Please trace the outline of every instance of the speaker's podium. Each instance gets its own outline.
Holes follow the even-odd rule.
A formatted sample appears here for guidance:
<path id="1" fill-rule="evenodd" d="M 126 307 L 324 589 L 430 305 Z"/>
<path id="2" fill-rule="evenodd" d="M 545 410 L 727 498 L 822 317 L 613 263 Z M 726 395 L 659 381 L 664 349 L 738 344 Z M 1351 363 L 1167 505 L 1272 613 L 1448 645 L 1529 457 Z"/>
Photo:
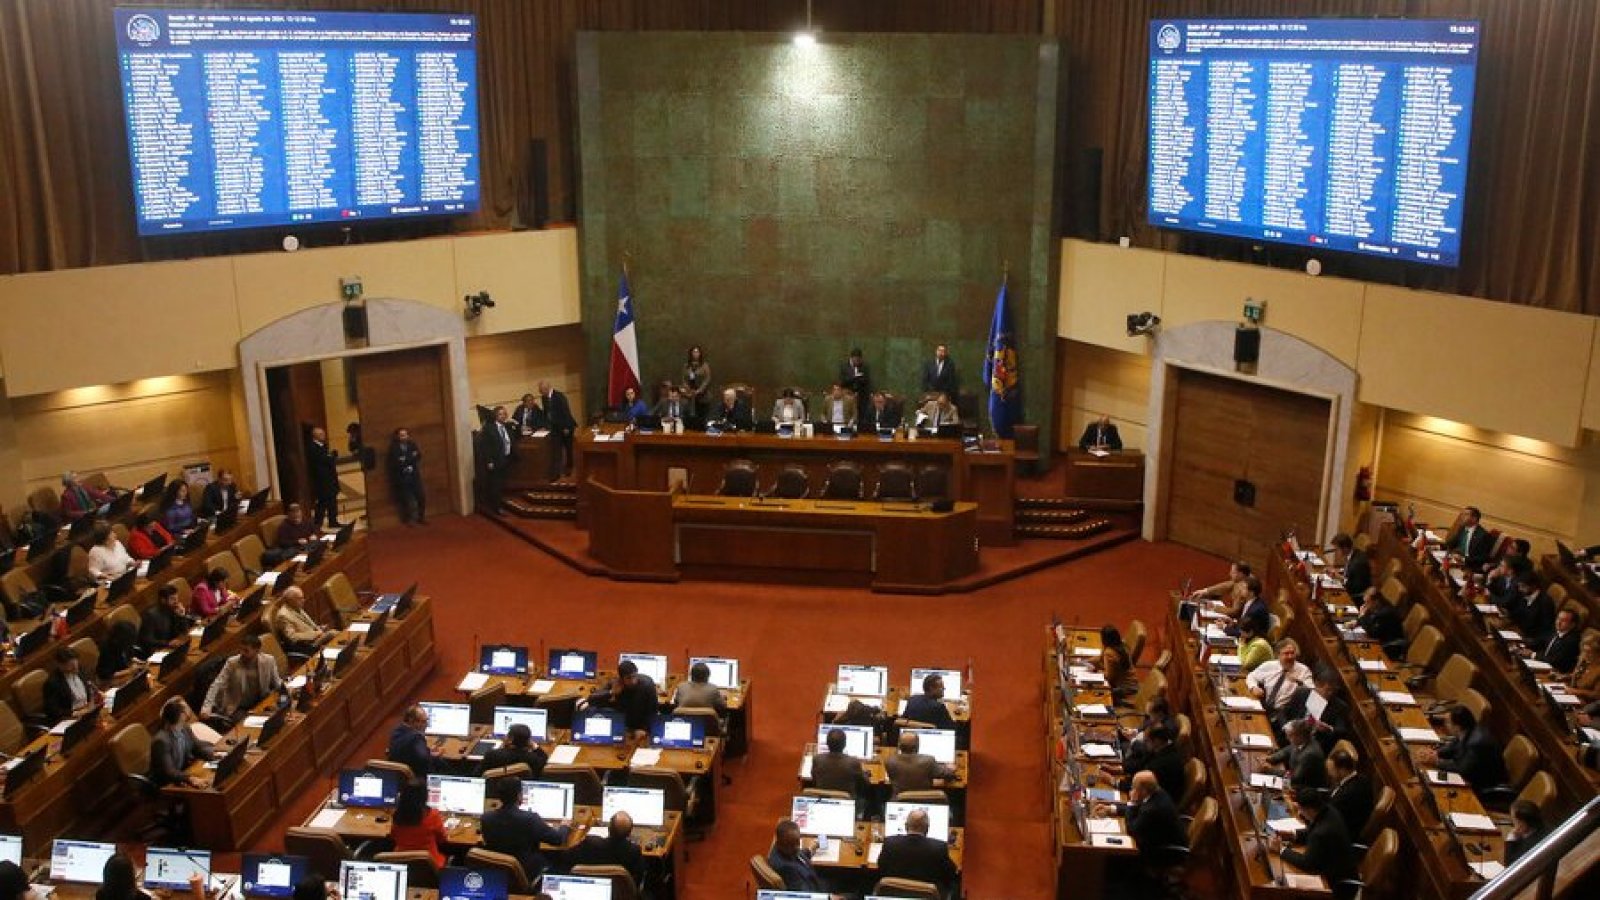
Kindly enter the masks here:
<path id="1" fill-rule="evenodd" d="M 582 486 L 592 502 L 589 554 L 613 579 L 646 581 L 709 580 L 797 583 L 866 587 L 878 592 L 938 594 L 977 571 L 978 503 L 965 501 L 939 504 L 845 500 L 739 497 L 615 489 L 592 479 Z"/>
<path id="2" fill-rule="evenodd" d="M 1109 451 L 1099 455 L 1073 447 L 1066 451 L 1065 482 L 1064 496 L 1070 500 L 1090 500 L 1121 504 L 1135 504 L 1142 501 L 1145 458 L 1142 452 L 1134 450 Z"/>

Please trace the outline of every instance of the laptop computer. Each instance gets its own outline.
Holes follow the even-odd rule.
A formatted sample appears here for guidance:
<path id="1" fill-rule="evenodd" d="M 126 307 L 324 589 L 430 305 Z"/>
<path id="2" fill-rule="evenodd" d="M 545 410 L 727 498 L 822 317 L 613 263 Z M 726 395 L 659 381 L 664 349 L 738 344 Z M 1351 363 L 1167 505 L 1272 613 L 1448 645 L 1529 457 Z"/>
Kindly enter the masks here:
<path id="1" fill-rule="evenodd" d="M 818 725 L 816 743 L 819 752 L 823 752 L 827 745 L 827 736 L 832 730 L 837 729 L 844 732 L 846 741 L 844 754 L 860 760 L 870 760 L 875 758 L 874 742 L 875 738 L 872 726 L 840 725 L 823 723 Z"/>
<path id="2" fill-rule="evenodd" d="M 910 695 L 918 695 L 923 693 L 923 683 L 926 677 L 933 675 L 940 676 L 944 685 L 946 697 L 953 699 L 963 696 L 962 671 L 958 669 L 934 668 L 912 668 L 909 686 Z"/>
<path id="3" fill-rule="evenodd" d="M 417 583 L 412 583 L 403 593 L 385 593 L 376 598 L 369 608 L 373 613 L 392 612 L 397 619 L 403 619 L 410 606 L 417 588 Z"/>
<path id="4" fill-rule="evenodd" d="M 957 753 L 956 734 L 955 730 L 924 728 L 903 728 L 901 734 L 916 734 L 919 741 L 919 751 L 932 757 L 938 762 L 945 765 L 954 765 Z"/>
<path id="5" fill-rule="evenodd" d="M 200 640 L 200 648 L 205 649 L 222 637 L 229 622 L 229 617 L 225 615 L 218 615 L 204 626 Z"/>
<path id="6" fill-rule="evenodd" d="M 276 709 L 263 724 L 256 738 L 255 744 L 259 747 L 264 747 L 276 737 L 282 730 L 286 722 L 288 713 L 290 709 L 290 705 L 283 705 Z"/>
<path id="7" fill-rule="evenodd" d="M 352 900 L 408 900 L 407 881 L 408 870 L 405 865 L 361 860 L 346 860 L 341 862 L 339 877 L 340 896 Z"/>
<path id="8" fill-rule="evenodd" d="M 832 838 L 853 838 L 855 834 L 856 810 L 855 800 L 802 796 L 794 796 L 792 800 L 791 817 L 802 834 L 815 837 L 825 835 Z"/>
<path id="9" fill-rule="evenodd" d="M 163 571 L 170 566 L 176 553 L 176 546 L 171 544 L 159 550 L 155 556 L 150 559 L 145 572 L 145 577 L 150 578 Z"/>
<path id="10" fill-rule="evenodd" d="M 98 725 L 101 711 L 101 707 L 91 707 L 88 711 L 71 723 L 62 734 L 60 753 L 64 756 L 70 755 L 73 750 L 87 738 L 94 733 Z"/>
<path id="11" fill-rule="evenodd" d="M 248 735 L 240 738 L 238 743 L 232 748 L 219 760 L 211 786 L 212 790 L 220 790 L 237 772 L 242 766 L 252 742 Z"/>
<path id="12" fill-rule="evenodd" d="M 10 862 L 18 866 L 22 866 L 23 841 L 21 835 L 7 834 L 0 834 L 0 861 Z"/>
<path id="13" fill-rule="evenodd" d="M 428 714 L 429 720 L 425 733 L 430 736 L 462 738 L 468 737 L 471 731 L 470 710 L 469 704 L 425 701 L 417 705 Z"/>
<path id="14" fill-rule="evenodd" d="M 480 816 L 484 813 L 486 801 L 486 782 L 484 778 L 451 775 L 431 774 L 427 776 L 428 806 L 446 814 Z"/>
<path id="15" fill-rule="evenodd" d="M 338 530 L 332 543 L 333 549 L 337 550 L 343 547 L 350 541 L 353 536 L 355 526 L 352 521 L 351 523 L 347 523 Z"/>
<path id="16" fill-rule="evenodd" d="M 1579 564 L 1576 555 L 1571 549 L 1561 541 L 1557 540 L 1556 545 L 1558 557 L 1561 565 L 1569 571 L 1577 571 Z"/>
<path id="17" fill-rule="evenodd" d="M 642 433 L 653 433 L 661 431 L 662 427 L 662 419 L 658 416 L 648 414 L 635 417 L 634 422 L 635 428 Z"/>
<path id="18" fill-rule="evenodd" d="M 140 501 L 148 501 L 157 499 L 165 488 L 168 478 L 167 473 L 163 472 L 145 482 L 139 490 L 138 494 Z"/>
<path id="19" fill-rule="evenodd" d="M 577 680 L 589 680 L 594 678 L 597 672 L 597 653 L 593 651 L 570 649 L 551 649 L 548 656 L 548 674 L 550 678 Z"/>
<path id="20" fill-rule="evenodd" d="M 480 651 L 479 672 L 498 675 L 523 675 L 528 673 L 528 647 L 520 645 L 485 645 Z"/>
<path id="21" fill-rule="evenodd" d="M 288 587 L 293 586 L 295 577 L 300 567 L 299 563 L 292 563 L 287 567 L 279 572 L 273 583 L 272 596 L 276 597 L 282 594 Z"/>
<path id="22" fill-rule="evenodd" d="M 622 716 L 614 710 L 603 708 L 592 708 L 574 718 L 571 734 L 571 738 L 574 743 L 596 745 L 615 745 L 623 742 L 626 730 Z"/>
<path id="23" fill-rule="evenodd" d="M 389 621 L 389 613 L 380 613 L 377 618 L 370 623 L 362 642 L 366 646 L 370 647 L 375 645 L 385 632 Z"/>
<path id="24" fill-rule="evenodd" d="M 264 488 L 249 497 L 245 502 L 248 506 L 244 511 L 248 513 L 253 513 L 262 511 L 268 502 L 270 497 L 270 488 Z"/>
<path id="25" fill-rule="evenodd" d="M 607 786 L 603 789 L 602 804 L 602 821 L 609 821 L 614 814 L 620 811 L 628 812 L 637 826 L 649 828 L 662 828 L 665 823 L 665 793 L 663 789 L 619 786 Z"/>
<path id="26" fill-rule="evenodd" d="M 888 666 L 840 664 L 837 668 L 835 684 L 837 693 L 853 696 L 884 696 L 889 689 Z"/>
<path id="27" fill-rule="evenodd" d="M 144 887 L 173 891 L 189 891 L 189 878 L 197 873 L 207 885 L 211 879 L 212 857 L 210 851 L 155 847 L 147 848 L 143 881 Z"/>
<path id="28" fill-rule="evenodd" d="M 235 619 L 242 620 L 252 615 L 265 604 L 266 585 L 258 585 L 240 600 L 235 611 Z"/>
<path id="29" fill-rule="evenodd" d="M 115 602 L 130 593 L 135 584 L 138 574 L 138 570 L 136 566 L 127 570 L 123 574 L 112 580 L 108 588 L 108 602 Z"/>
<path id="30" fill-rule="evenodd" d="M 247 898 L 266 898 L 270 900 L 286 900 L 293 897 L 295 886 L 304 878 L 311 865 L 307 857 L 279 854 L 245 853 L 241 862 L 241 894 Z"/>
<path id="31" fill-rule="evenodd" d="M 613 900 L 612 884 L 609 878 L 605 878 L 571 875 L 546 874 L 541 884 L 541 892 L 552 900 Z"/>
<path id="32" fill-rule="evenodd" d="M 2 796 L 8 800 L 14 797 L 17 792 L 42 772 L 48 747 L 39 747 L 30 753 L 17 758 L 7 772 Z"/>
<path id="33" fill-rule="evenodd" d="M 652 736 L 656 746 L 671 749 L 700 749 L 705 746 L 706 734 L 705 721 L 699 718 L 670 715 L 657 718 L 652 727 Z"/>
<path id="34" fill-rule="evenodd" d="M 575 809 L 575 785 L 568 782 L 548 782 L 524 780 L 522 784 L 522 792 L 520 808 L 539 814 L 545 821 L 564 823 L 570 821 Z"/>
<path id="35" fill-rule="evenodd" d="M 503 871 L 485 867 L 475 868 L 447 867 L 439 871 L 439 900 L 507 900 L 509 893 L 509 882 L 507 874 Z"/>
<path id="36" fill-rule="evenodd" d="M 929 819 L 928 837 L 943 841 L 949 842 L 949 806 L 944 804 L 910 803 L 891 801 L 885 805 L 885 837 L 905 834 L 905 819 L 911 812 L 919 809 L 927 812 Z"/>
<path id="37" fill-rule="evenodd" d="M 736 689 L 740 688 L 739 673 L 739 660 L 731 658 L 707 657 L 690 656 L 689 665 L 691 670 L 696 664 L 705 664 L 710 671 L 709 683 L 725 690 Z"/>
<path id="38" fill-rule="evenodd" d="M 94 885 L 102 884 L 105 864 L 116 851 L 116 845 L 112 843 L 56 839 L 53 843 L 48 877 L 54 882 Z"/>
<path id="39" fill-rule="evenodd" d="M 162 656 L 157 662 L 157 680 L 165 682 L 182 667 L 186 661 L 189 650 L 189 643 L 183 642 L 162 652 Z"/>
<path id="40" fill-rule="evenodd" d="M 114 696 L 111 701 L 110 712 L 113 717 L 118 716 L 130 709 L 134 703 L 150 692 L 148 668 L 137 672 L 125 683 L 115 689 Z"/>
<path id="41" fill-rule="evenodd" d="M 67 622 L 69 626 L 75 625 L 91 617 L 95 609 L 97 598 L 96 590 L 90 589 L 68 607 L 66 613 Z"/>
<path id="42" fill-rule="evenodd" d="M 351 808 L 387 808 L 396 805 L 403 780 L 398 772 L 380 769 L 348 769 L 342 771 L 339 776 L 338 797 L 340 805 Z"/>
<path id="43" fill-rule="evenodd" d="M 668 667 L 666 655 L 638 653 L 622 653 L 619 657 L 619 664 L 623 661 L 630 661 L 634 663 L 639 673 L 650 677 L 655 684 L 659 687 L 664 685 L 667 679 Z"/>

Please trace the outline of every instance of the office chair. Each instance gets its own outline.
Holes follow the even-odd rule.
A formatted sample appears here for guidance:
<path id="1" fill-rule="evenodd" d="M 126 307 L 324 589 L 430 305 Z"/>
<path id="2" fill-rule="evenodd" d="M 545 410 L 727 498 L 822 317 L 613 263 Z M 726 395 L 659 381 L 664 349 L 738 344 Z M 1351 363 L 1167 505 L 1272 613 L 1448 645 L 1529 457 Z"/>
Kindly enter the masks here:
<path id="1" fill-rule="evenodd" d="M 947 469 L 938 465 L 927 465 L 917 471 L 915 490 L 918 500 L 929 501 L 943 499 L 949 499 L 949 473 Z"/>
<path id="2" fill-rule="evenodd" d="M 721 496 L 752 497 L 757 491 L 757 468 L 751 460 L 737 459 L 727 463 L 724 469 L 723 480 L 716 493 Z"/>
<path id="3" fill-rule="evenodd" d="M 439 886 L 439 871 L 433 861 L 431 854 L 425 850 L 419 851 L 390 851 L 377 853 L 374 857 L 375 861 L 403 865 L 407 868 L 407 887 L 438 891 Z"/>
<path id="4" fill-rule="evenodd" d="M 214 554 L 206 560 L 205 569 L 208 572 L 216 568 L 223 568 L 228 574 L 226 584 L 229 590 L 237 593 L 245 590 L 250 583 L 238 558 L 230 549 Z"/>
<path id="5" fill-rule="evenodd" d="M 859 500 L 862 496 L 863 481 L 860 466 L 850 461 L 837 461 L 829 465 L 827 479 L 822 495 L 824 499 L 839 500 Z"/>
<path id="6" fill-rule="evenodd" d="M 258 534 L 247 534 L 236 542 L 232 549 L 248 578 L 260 575 L 263 571 L 262 558 L 266 551 L 265 545 Z"/>
<path id="7" fill-rule="evenodd" d="M 944 900 L 938 887 L 933 883 L 898 877 L 885 877 L 879 879 L 872 892 L 873 896 L 904 898 L 919 898 L 919 900 Z"/>
<path id="8" fill-rule="evenodd" d="M 507 691 L 505 682 L 494 682 L 474 691 L 469 698 L 469 721 L 473 724 L 494 724 L 494 707 L 506 705 Z"/>
<path id="9" fill-rule="evenodd" d="M 903 462 L 888 462 L 878 468 L 878 480 L 874 499 L 885 502 L 894 501 L 912 501 L 916 500 L 915 480 L 911 467 Z"/>
<path id="10" fill-rule="evenodd" d="M 531 894 L 532 890 L 528 876 L 516 857 L 479 848 L 471 848 L 466 855 L 466 863 L 469 868 L 495 869 L 506 874 L 511 894 Z"/>
<path id="11" fill-rule="evenodd" d="M 803 499 L 809 494 L 809 477 L 804 467 L 797 464 L 791 464 L 785 466 L 779 473 L 771 489 L 768 493 L 769 497 L 784 499 Z"/>
<path id="12" fill-rule="evenodd" d="M 771 866 L 764 857 L 757 855 L 752 855 L 749 860 L 749 864 L 756 886 L 758 890 L 782 890 L 786 888 L 782 878 Z"/>

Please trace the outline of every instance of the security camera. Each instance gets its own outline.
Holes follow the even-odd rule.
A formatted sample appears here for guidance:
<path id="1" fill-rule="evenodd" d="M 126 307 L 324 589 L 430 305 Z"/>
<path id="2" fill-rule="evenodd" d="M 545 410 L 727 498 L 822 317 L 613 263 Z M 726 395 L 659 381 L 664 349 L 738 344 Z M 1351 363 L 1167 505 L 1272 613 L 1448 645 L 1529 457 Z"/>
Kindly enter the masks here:
<path id="1" fill-rule="evenodd" d="M 1161 322 L 1159 316 L 1147 311 L 1142 313 L 1128 314 L 1126 318 L 1126 328 L 1128 337 L 1154 334 Z"/>
<path id="2" fill-rule="evenodd" d="M 465 318 L 471 320 L 480 316 L 484 308 L 493 308 L 496 304 L 487 291 L 481 291 L 478 293 L 465 296 L 464 301 L 466 306 Z"/>

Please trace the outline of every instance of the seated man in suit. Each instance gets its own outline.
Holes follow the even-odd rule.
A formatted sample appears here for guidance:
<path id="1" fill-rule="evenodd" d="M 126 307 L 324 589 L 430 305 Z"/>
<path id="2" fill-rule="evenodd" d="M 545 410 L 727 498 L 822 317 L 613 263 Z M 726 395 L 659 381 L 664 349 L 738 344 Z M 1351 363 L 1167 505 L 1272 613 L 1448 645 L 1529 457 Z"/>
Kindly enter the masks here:
<path id="1" fill-rule="evenodd" d="M 804 403 L 797 397 L 793 388 L 783 388 L 779 398 L 774 403 L 772 414 L 772 420 L 778 424 L 791 424 L 803 422 L 806 416 Z"/>
<path id="2" fill-rule="evenodd" d="M 829 893 L 829 889 L 823 878 L 811 864 L 811 851 L 802 847 L 799 827 L 792 820 L 784 819 L 777 824 L 772 848 L 767 859 L 768 865 L 781 877 L 785 890 Z"/>
<path id="3" fill-rule="evenodd" d="M 1314 738 L 1322 747 L 1325 753 L 1331 750 L 1340 740 L 1350 738 L 1350 707 L 1342 695 L 1341 681 L 1336 670 L 1326 665 L 1319 665 L 1313 675 L 1311 684 L 1297 689 L 1288 705 L 1283 710 L 1282 721 L 1304 720 L 1311 725 Z M 1311 712 L 1314 707 L 1321 707 L 1319 712 Z"/>
<path id="4" fill-rule="evenodd" d="M 1403 616 L 1377 589 L 1368 590 L 1363 598 L 1357 623 L 1368 636 L 1382 645 L 1387 645 L 1405 640 Z"/>
<path id="5" fill-rule="evenodd" d="M 947 344 L 938 344 L 935 349 L 934 358 L 924 364 L 921 385 L 921 389 L 924 393 L 939 392 L 953 397 L 957 395 L 959 388 L 959 378 L 954 362 L 949 358 Z"/>
<path id="6" fill-rule="evenodd" d="M 535 395 L 531 393 L 527 393 L 522 396 L 521 401 L 515 411 L 511 414 L 510 421 L 518 432 L 529 433 L 547 428 L 548 420 L 543 409 L 538 405 Z"/>
<path id="7" fill-rule="evenodd" d="M 1284 638 L 1277 644 L 1277 658 L 1256 667 L 1247 675 L 1245 681 L 1250 694 L 1262 703 L 1270 720 L 1278 725 L 1285 720 L 1284 713 L 1300 688 L 1311 683 L 1312 673 L 1308 666 L 1298 661 L 1299 644 L 1290 638 Z"/>
<path id="8" fill-rule="evenodd" d="M 754 426 L 750 409 L 735 389 L 729 388 L 723 391 L 721 404 L 710 412 L 707 419 L 708 423 L 716 423 L 722 430 L 731 431 L 752 430 Z"/>
<path id="9" fill-rule="evenodd" d="M 411 770 L 414 778 L 421 779 L 434 770 L 439 761 L 438 757 L 431 751 L 426 734 L 429 718 L 428 712 L 419 705 L 411 705 L 403 712 L 401 721 L 392 729 L 386 752 L 386 760 L 406 764 Z"/>
<path id="10" fill-rule="evenodd" d="M 1188 846 L 1187 834 L 1180 820 L 1173 796 L 1162 787 L 1152 772 L 1140 772 L 1134 776 L 1128 791 L 1129 798 L 1126 803 L 1096 803 L 1094 809 L 1096 815 L 1102 817 L 1118 814 L 1125 815 L 1128 834 L 1134 839 L 1142 861 L 1148 865 L 1164 865 L 1172 862 L 1172 848 Z"/>
<path id="11" fill-rule="evenodd" d="M 1274 835 L 1270 847 L 1285 861 L 1309 873 L 1322 876 L 1330 885 L 1355 877 L 1355 856 L 1350 833 L 1338 810 L 1329 805 L 1327 791 L 1319 789 L 1297 791 L 1296 797 L 1301 817 L 1308 826 L 1302 837 L 1297 835 L 1295 843 L 1303 844 L 1304 849 L 1283 846 L 1281 839 Z"/>
<path id="12" fill-rule="evenodd" d="M 1548 664 L 1557 672 L 1563 675 L 1570 674 L 1578 663 L 1581 637 L 1577 614 L 1571 608 L 1562 608 L 1556 616 L 1554 630 L 1548 640 L 1541 645 L 1525 645 L 1520 649 L 1524 656 L 1532 657 Z"/>
<path id="13" fill-rule="evenodd" d="M 238 489 L 233 472 L 226 469 L 219 469 L 216 478 L 204 487 L 198 512 L 199 517 L 212 519 L 224 512 L 236 509 L 240 498 Z"/>
<path id="14" fill-rule="evenodd" d="M 1118 451 L 1124 448 L 1116 425 L 1111 422 L 1109 415 L 1101 415 L 1096 421 L 1087 426 L 1078 443 L 1079 448 L 1085 451 L 1095 448 Z"/>
<path id="15" fill-rule="evenodd" d="M 252 633 L 242 637 L 238 654 L 228 658 L 207 692 L 200 713 L 202 717 L 218 716 L 236 724 L 257 704 L 283 685 L 275 658 L 271 654 L 261 653 L 261 636 Z"/>
<path id="16" fill-rule="evenodd" d="M 1375 792 L 1371 778 L 1358 772 L 1355 760 L 1347 750 L 1340 748 L 1329 755 L 1327 759 L 1333 785 L 1329 797 L 1328 804 L 1339 812 L 1353 840 L 1361 835 L 1374 810 L 1375 802 Z"/>
<path id="17" fill-rule="evenodd" d="M 1515 596 L 1506 611 L 1521 633 L 1525 644 L 1541 646 L 1548 642 L 1555 629 L 1556 609 L 1554 601 L 1543 588 L 1537 574 L 1530 571 L 1519 578 Z"/>
<path id="18" fill-rule="evenodd" d="M 519 722 L 509 726 L 502 745 L 486 752 L 480 766 L 479 774 L 492 770 L 521 763 L 527 765 L 530 773 L 527 779 L 538 779 L 548 761 L 547 753 L 532 740 L 531 731 L 528 725 Z"/>
<path id="19" fill-rule="evenodd" d="M 1145 753 L 1122 768 L 1123 776 L 1118 784 L 1118 788 L 1125 791 L 1131 791 L 1134 779 L 1142 772 L 1147 772 L 1154 777 L 1162 790 L 1173 797 L 1181 797 L 1184 792 L 1186 780 L 1184 769 L 1186 760 L 1176 741 L 1176 732 L 1173 727 L 1163 724 L 1156 724 L 1144 733 Z M 1102 767 L 1113 774 L 1118 770 L 1118 766 Z"/>
<path id="20" fill-rule="evenodd" d="M 906 791 L 934 789 L 936 780 L 954 780 L 955 770 L 938 762 L 928 755 L 920 753 L 920 739 L 915 733 L 902 733 L 898 743 L 898 752 L 887 759 L 885 765 L 893 795 L 897 796 Z"/>
<path id="21" fill-rule="evenodd" d="M 517 858 L 530 882 L 535 881 L 544 873 L 547 864 L 541 852 L 541 844 L 564 845 L 569 835 L 569 826 L 551 827 L 538 813 L 520 808 L 521 784 L 518 778 L 497 779 L 490 787 L 491 798 L 499 801 L 498 807 L 485 811 L 480 820 L 480 831 L 485 849 Z"/>
<path id="22" fill-rule="evenodd" d="M 1458 526 L 1445 540 L 1444 549 L 1462 560 L 1465 567 L 1474 572 L 1486 572 L 1495 548 L 1494 536 L 1481 525 L 1481 512 L 1476 506 L 1466 506 L 1462 512 Z"/>
<path id="23" fill-rule="evenodd" d="M 880 391 L 873 394 L 871 403 L 861 416 L 860 427 L 865 432 L 875 432 L 879 430 L 898 428 L 902 420 L 898 409 L 888 403 L 887 395 Z"/>
<path id="24" fill-rule="evenodd" d="M 844 752 L 847 742 L 845 732 L 838 728 L 831 728 L 825 737 L 825 749 L 820 747 L 813 757 L 811 772 L 814 787 L 826 790 L 843 791 L 858 801 L 864 796 L 869 784 L 862 762 Z"/>
<path id="25" fill-rule="evenodd" d="M 146 655 L 166 647 L 181 636 L 186 640 L 193 621 L 188 615 L 176 585 L 169 582 L 158 589 L 158 601 L 142 613 L 139 642 Z"/>
<path id="26" fill-rule="evenodd" d="M 688 680 L 680 683 L 675 692 L 672 703 L 675 708 L 708 708 L 714 710 L 720 718 L 726 717 L 728 711 L 727 702 L 722 689 L 710 683 L 710 669 L 704 662 L 698 662 L 690 667 Z"/>
<path id="27" fill-rule="evenodd" d="M 1333 549 L 1332 565 L 1337 569 L 1342 569 L 1345 589 L 1351 598 L 1361 598 L 1374 587 L 1370 560 L 1365 552 L 1355 548 L 1353 539 L 1347 534 L 1342 532 L 1335 535 L 1331 542 Z"/>
<path id="28" fill-rule="evenodd" d="M 1147 702 L 1143 719 L 1137 733 L 1118 728 L 1122 739 L 1127 744 L 1123 754 L 1123 766 L 1126 771 L 1135 772 L 1143 769 L 1150 754 L 1148 735 L 1155 727 L 1164 726 L 1175 734 L 1177 730 L 1177 721 L 1171 710 L 1171 703 L 1166 694 L 1157 692 Z"/>
<path id="29" fill-rule="evenodd" d="M 1267 765 L 1262 767 L 1264 771 L 1287 776 L 1290 784 L 1297 791 L 1309 788 L 1325 789 L 1328 785 L 1328 776 L 1324 753 L 1320 745 L 1312 738 L 1311 727 L 1306 719 L 1296 719 L 1288 723 L 1284 730 L 1288 743 L 1265 758 Z"/>
<path id="30" fill-rule="evenodd" d="M 943 897 L 952 897 L 958 873 L 950 857 L 947 842 L 927 837 L 930 825 L 927 812 L 919 808 L 909 813 L 904 822 L 905 833 L 885 838 L 878 860 L 879 878 L 896 877 L 934 884 Z"/>
<path id="31" fill-rule="evenodd" d="M 666 394 L 656 405 L 651 412 L 665 423 L 681 421 L 690 414 L 691 408 L 683 397 L 679 388 L 675 384 L 667 390 Z"/>
<path id="32" fill-rule="evenodd" d="M 161 728 L 152 739 L 150 747 L 150 768 L 148 776 L 157 787 L 175 784 L 193 787 L 197 784 L 185 771 L 195 761 L 212 759 L 214 755 L 211 746 L 199 740 L 192 732 L 193 714 L 183 697 L 172 697 L 161 708 Z"/>
<path id="33" fill-rule="evenodd" d="M 297 586 L 291 586 L 284 591 L 271 626 L 285 651 L 308 656 L 335 637 L 336 632 L 318 624 L 305 610 L 305 598 L 302 589 Z"/>
<path id="34" fill-rule="evenodd" d="M 857 404 L 856 397 L 845 390 L 841 384 L 836 383 L 831 385 L 827 396 L 821 400 L 813 412 L 819 422 L 830 424 L 836 427 L 854 426 L 857 420 Z"/>
<path id="35" fill-rule="evenodd" d="M 617 865 L 628 871 L 637 887 L 643 887 L 645 872 L 642 851 L 630 838 L 634 825 L 632 818 L 626 811 L 616 811 L 608 821 L 606 833 L 603 837 L 594 829 L 568 853 L 568 861 L 572 866 L 587 865 Z"/>
<path id="36" fill-rule="evenodd" d="M 1489 574 L 1485 587 L 1492 602 L 1503 608 L 1509 608 L 1519 597 L 1517 587 L 1522 576 L 1533 571 L 1533 564 L 1525 554 L 1509 553 L 1501 559 Z"/>
<path id="37" fill-rule="evenodd" d="M 960 424 L 960 414 L 947 394 L 941 393 L 923 404 L 917 415 L 917 427 L 929 431 L 937 431 L 940 427 Z"/>
<path id="38" fill-rule="evenodd" d="M 925 723 L 937 729 L 953 730 L 956 726 L 952 716 L 944 702 L 945 688 L 943 678 L 936 674 L 931 674 L 923 678 L 922 693 L 909 699 L 901 715 L 903 719 Z"/>
<path id="39" fill-rule="evenodd" d="M 1486 727 L 1478 722 L 1470 709 L 1458 703 L 1450 709 L 1447 720 L 1447 728 L 1452 735 L 1434 751 L 1421 754 L 1423 761 L 1437 766 L 1440 770 L 1459 774 L 1476 793 L 1507 783 L 1508 776 L 1503 757 L 1503 749 Z"/>
<path id="40" fill-rule="evenodd" d="M 67 645 L 59 645 L 54 654 L 55 668 L 43 685 L 43 708 L 48 721 L 55 723 L 81 714 L 101 702 L 102 694 L 92 677 L 80 670 L 80 663 L 77 651 Z"/>

